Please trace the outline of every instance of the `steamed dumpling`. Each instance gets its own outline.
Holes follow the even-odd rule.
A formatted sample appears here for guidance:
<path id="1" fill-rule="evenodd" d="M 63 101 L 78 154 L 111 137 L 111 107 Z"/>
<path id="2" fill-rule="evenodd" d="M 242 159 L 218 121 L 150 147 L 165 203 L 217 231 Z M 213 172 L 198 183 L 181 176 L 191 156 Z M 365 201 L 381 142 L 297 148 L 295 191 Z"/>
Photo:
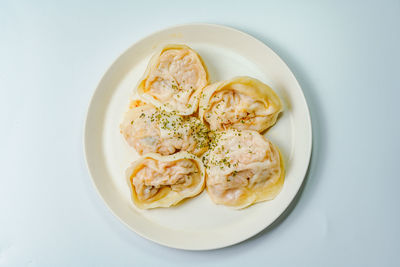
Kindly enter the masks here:
<path id="1" fill-rule="evenodd" d="M 197 111 L 198 107 L 199 99 L 202 90 L 208 83 L 208 74 L 206 68 L 198 54 L 188 46 L 182 45 L 167 45 L 152 57 L 145 73 L 144 78 L 140 83 L 137 90 L 139 94 L 145 101 L 169 111 L 174 111 L 181 115 L 190 115 Z"/>
<path id="2" fill-rule="evenodd" d="M 148 154 L 133 162 L 126 172 L 128 183 L 131 190 L 133 203 L 139 208 L 144 209 L 148 209 L 160 207 L 167 207 L 175 205 L 185 198 L 193 197 L 200 193 L 204 188 L 205 178 L 204 166 L 198 158 L 186 152 L 182 152 L 168 156 L 163 156 L 156 154 Z"/>
<path id="3" fill-rule="evenodd" d="M 275 124 L 278 115 L 282 109 L 282 105 L 280 99 L 270 87 L 256 79 L 248 77 L 236 77 L 232 79 L 215 83 L 210 85 L 203 89 L 203 93 L 200 101 L 199 118 L 209 126 L 211 130 L 225 130 L 231 128 L 241 130 L 252 130 L 261 132 Z"/>
<path id="4" fill-rule="evenodd" d="M 216 137 L 211 149 L 204 154 L 203 161 L 206 167 L 207 177 L 206 184 L 208 193 L 214 203 L 239 208 L 243 208 L 257 202 L 269 200 L 273 199 L 281 190 L 284 180 L 284 166 L 278 148 L 257 132 L 248 130 L 242 131 L 231 129 L 226 131 L 216 133 Z"/>
<path id="5" fill-rule="evenodd" d="M 205 125 L 201 123 L 199 119 L 195 117 L 183 117 L 173 112 L 167 112 L 157 108 L 152 105 L 144 103 L 140 101 L 133 101 L 121 124 L 121 132 L 129 145 L 135 148 L 140 155 L 148 153 L 158 153 L 162 155 L 169 155 L 181 151 L 187 151 L 196 155 L 202 155 L 208 148 L 209 137 L 208 135 L 209 131 Z"/>

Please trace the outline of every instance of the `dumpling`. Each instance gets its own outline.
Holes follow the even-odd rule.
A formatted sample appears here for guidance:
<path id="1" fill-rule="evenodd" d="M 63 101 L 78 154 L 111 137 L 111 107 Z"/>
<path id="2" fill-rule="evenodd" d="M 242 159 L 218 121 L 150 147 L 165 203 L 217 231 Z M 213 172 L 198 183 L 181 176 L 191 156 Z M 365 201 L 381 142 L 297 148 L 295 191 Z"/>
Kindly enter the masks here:
<path id="1" fill-rule="evenodd" d="M 129 188 L 130 186 L 133 202 L 139 208 L 144 209 L 148 209 L 160 207 L 169 207 L 175 205 L 184 199 L 196 196 L 204 189 L 205 179 L 205 174 L 204 167 L 199 158 L 186 152 L 180 152 L 176 154 L 168 156 L 163 156 L 153 153 L 147 154 L 131 164 L 126 172 Z"/>
<path id="2" fill-rule="evenodd" d="M 186 151 L 196 155 L 201 155 L 208 149 L 209 137 L 209 131 L 207 127 L 201 123 L 199 119 L 195 117 L 185 117 L 178 115 L 174 112 L 167 112 L 138 100 L 132 102 L 120 126 L 122 134 L 129 145 L 135 148 L 140 155 L 148 153 L 158 153 L 162 155 L 169 155 L 181 151 Z"/>
<path id="3" fill-rule="evenodd" d="M 281 101 L 274 91 L 267 85 L 254 78 L 246 77 L 236 77 L 229 80 L 218 82 L 210 85 L 203 89 L 203 93 L 200 102 L 199 115 L 200 119 L 208 125 L 211 130 L 225 130 L 231 128 L 241 130 L 252 130 L 261 132 L 275 124 L 278 116 L 282 109 Z"/>
<path id="4" fill-rule="evenodd" d="M 164 47 L 152 57 L 145 72 L 143 80 L 139 84 L 137 89 L 138 93 L 143 100 L 156 106 L 161 107 L 168 111 L 175 111 L 181 115 L 189 115 L 195 113 L 198 108 L 199 98 L 202 90 L 208 83 L 208 74 L 205 66 L 201 58 L 196 52 L 186 45 L 178 45 L 172 44 Z"/>
<path id="5" fill-rule="evenodd" d="M 278 148 L 256 131 L 245 130 L 241 131 L 231 129 L 221 132 L 217 132 L 214 142 L 211 146 L 211 150 L 207 151 L 202 159 L 206 167 L 206 171 L 207 175 L 206 182 L 207 191 L 213 202 L 236 208 L 244 208 L 254 203 L 273 199 L 280 191 L 283 185 L 284 179 L 284 165 Z"/>

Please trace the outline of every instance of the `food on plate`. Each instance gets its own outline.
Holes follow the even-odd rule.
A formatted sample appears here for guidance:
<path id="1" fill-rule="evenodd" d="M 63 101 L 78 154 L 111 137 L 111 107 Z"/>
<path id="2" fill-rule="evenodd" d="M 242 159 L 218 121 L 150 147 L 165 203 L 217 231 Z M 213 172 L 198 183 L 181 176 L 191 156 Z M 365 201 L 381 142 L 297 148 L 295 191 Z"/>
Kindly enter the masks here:
<path id="1" fill-rule="evenodd" d="M 138 86 L 137 91 L 141 98 L 145 101 L 152 104 L 157 107 L 161 107 L 169 112 L 174 111 L 181 115 L 189 115 L 195 113 L 198 108 L 199 98 L 202 90 L 208 83 L 208 74 L 205 66 L 200 56 L 192 49 L 185 45 L 170 44 L 164 47 L 155 54 L 151 59 L 145 72 L 144 77 Z"/>
<path id="2" fill-rule="evenodd" d="M 140 155 L 148 153 L 158 153 L 162 155 L 169 155 L 181 151 L 186 151 L 196 155 L 201 155 L 208 149 L 209 137 L 209 129 L 197 118 L 177 115 L 176 112 L 168 112 L 158 108 L 150 104 L 147 104 L 139 100 L 134 100 L 131 104 L 120 126 L 120 130 L 128 144 L 136 149 Z"/>
<path id="3" fill-rule="evenodd" d="M 282 109 L 281 101 L 274 91 L 267 85 L 256 79 L 244 76 L 242 77 L 236 77 L 229 80 L 218 82 L 210 85 L 204 88 L 200 101 L 199 114 L 200 119 L 208 125 L 211 130 L 224 130 L 228 129 L 251 130 L 261 132 L 275 124 L 278 116 Z"/>
<path id="4" fill-rule="evenodd" d="M 128 183 L 131 190 L 132 200 L 137 207 L 143 209 L 148 209 L 160 207 L 169 207 L 175 205 L 184 199 L 194 197 L 203 190 L 205 182 L 205 174 L 204 167 L 199 158 L 186 152 L 180 152 L 174 155 L 164 156 L 154 153 L 146 154 L 136 161 L 132 163 L 126 172 Z"/>
<path id="5" fill-rule="evenodd" d="M 137 88 L 137 92 L 141 100 L 133 100 L 120 126 L 120 130 L 125 139 L 142 157 L 130 165 L 126 172 L 134 204 L 141 209 L 173 206 L 184 199 L 196 196 L 206 187 L 208 194 L 214 203 L 228 206 L 239 209 L 247 207 L 255 203 L 275 198 L 282 188 L 285 177 L 284 165 L 279 149 L 260 133 L 274 125 L 282 108 L 281 100 L 269 86 L 256 79 L 247 76 L 237 77 L 209 85 L 209 77 L 205 66 L 200 56 L 188 46 L 171 44 L 163 47 L 151 58 L 144 75 Z M 197 158 L 202 155 L 202 159 Z"/>
<path id="6" fill-rule="evenodd" d="M 207 174 L 206 183 L 207 191 L 213 202 L 236 208 L 244 208 L 254 203 L 273 199 L 280 191 L 283 185 L 284 179 L 284 165 L 278 148 L 258 132 L 249 130 L 240 131 L 233 129 L 215 133 L 215 138 L 210 145 L 210 150 L 205 153 L 202 159 L 205 165 Z"/>

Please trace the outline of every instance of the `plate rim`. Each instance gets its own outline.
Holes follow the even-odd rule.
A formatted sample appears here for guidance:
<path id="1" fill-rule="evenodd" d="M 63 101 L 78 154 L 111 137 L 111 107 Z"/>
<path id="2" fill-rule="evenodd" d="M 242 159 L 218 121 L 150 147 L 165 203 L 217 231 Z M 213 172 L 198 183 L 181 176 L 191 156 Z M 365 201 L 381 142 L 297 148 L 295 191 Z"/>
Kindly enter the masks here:
<path id="1" fill-rule="evenodd" d="M 253 36 L 245 32 L 229 26 L 219 24 L 207 23 L 185 23 L 181 24 L 177 24 L 157 30 L 137 40 L 120 53 L 112 62 L 103 74 L 92 93 L 86 110 L 83 131 L 83 145 L 84 159 L 87 170 L 88 170 L 90 179 L 98 195 L 111 213 L 124 225 L 129 229 L 141 237 L 157 244 L 171 248 L 192 251 L 202 251 L 219 249 L 242 243 L 267 229 L 277 221 L 288 209 L 295 199 L 304 183 L 310 167 L 313 143 L 313 136 L 311 116 L 308 104 L 302 88 L 292 71 L 283 59 L 271 48 L 265 43 Z M 235 240 L 222 245 L 204 247 L 188 248 L 174 245 L 155 239 L 136 229 L 123 220 L 113 209 L 103 196 L 98 186 L 95 181 L 92 168 L 89 163 L 88 157 L 89 151 L 87 139 L 88 137 L 88 116 L 92 107 L 100 86 L 104 81 L 110 69 L 116 66 L 120 59 L 130 51 L 132 47 L 147 39 L 167 31 L 184 27 L 191 27 L 189 26 L 199 27 L 197 26 L 218 28 L 222 30 L 235 32 L 236 34 L 240 34 L 254 42 L 256 42 L 270 50 L 275 57 L 288 69 L 290 74 L 299 88 L 301 94 L 301 98 L 305 105 L 306 117 L 306 121 L 309 126 L 308 141 L 309 145 L 306 151 L 307 155 L 303 170 L 301 176 L 301 181 L 298 185 L 295 191 L 296 192 L 282 209 L 282 211 L 272 216 L 272 220 L 263 224 L 261 227 L 246 237 L 239 240 Z"/>

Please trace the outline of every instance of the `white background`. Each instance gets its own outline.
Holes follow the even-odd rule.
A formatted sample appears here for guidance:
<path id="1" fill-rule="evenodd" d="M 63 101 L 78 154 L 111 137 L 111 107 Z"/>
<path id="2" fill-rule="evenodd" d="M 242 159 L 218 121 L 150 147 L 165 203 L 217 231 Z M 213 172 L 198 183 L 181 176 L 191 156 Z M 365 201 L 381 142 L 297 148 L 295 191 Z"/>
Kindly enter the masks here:
<path id="1" fill-rule="evenodd" d="M 400 122 L 398 104 L 400 100 L 400 1 L 308 1 L 303 3 L 283 1 L 270 2 L 258 1 L 136 1 L 26 1 L 0 1 L 0 266 L 108 266 L 187 265 L 242 266 L 252 264 L 277 266 L 400 266 L 400 234 Z M 91 96 L 103 74 L 116 58 L 133 43 L 152 32 L 174 25 L 192 22 L 217 23 L 237 28 L 257 37 L 277 52 L 293 71 L 304 91 L 312 117 L 314 141 L 313 156 L 307 179 L 294 204 L 273 226 L 246 242 L 224 249 L 202 252 L 191 252 L 166 248 L 141 238 L 121 224 L 106 207 L 94 189 L 84 162 L 82 137 L 86 110 Z"/>

